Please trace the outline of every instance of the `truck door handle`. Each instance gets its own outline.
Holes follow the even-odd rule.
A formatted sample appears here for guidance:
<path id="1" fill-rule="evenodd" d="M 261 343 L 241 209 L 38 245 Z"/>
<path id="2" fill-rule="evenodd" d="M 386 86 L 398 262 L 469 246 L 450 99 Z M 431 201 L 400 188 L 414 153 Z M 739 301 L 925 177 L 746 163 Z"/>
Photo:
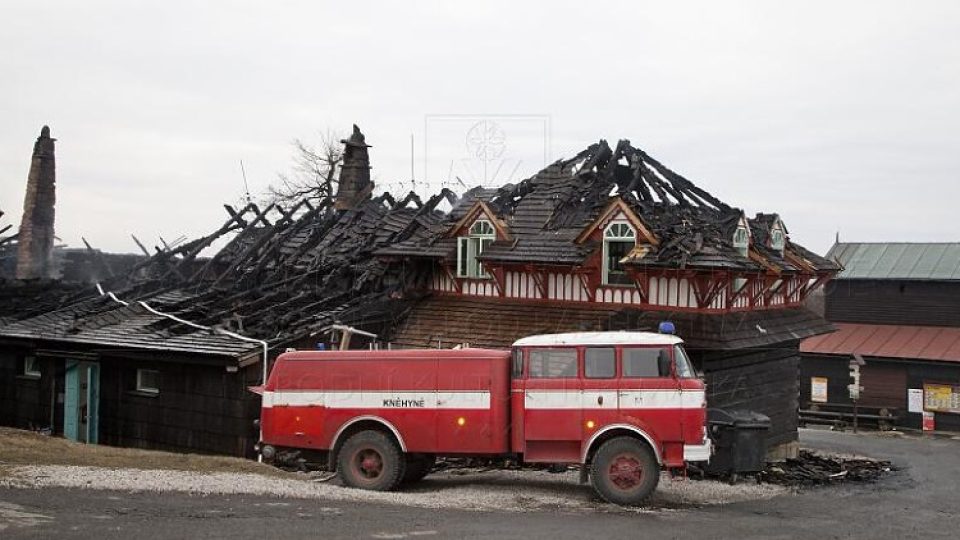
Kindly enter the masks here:
<path id="1" fill-rule="evenodd" d="M 597 401 L 598 405 L 602 406 L 603 404 L 603 396 L 601 395 L 602 396 L 598 396 Z"/>

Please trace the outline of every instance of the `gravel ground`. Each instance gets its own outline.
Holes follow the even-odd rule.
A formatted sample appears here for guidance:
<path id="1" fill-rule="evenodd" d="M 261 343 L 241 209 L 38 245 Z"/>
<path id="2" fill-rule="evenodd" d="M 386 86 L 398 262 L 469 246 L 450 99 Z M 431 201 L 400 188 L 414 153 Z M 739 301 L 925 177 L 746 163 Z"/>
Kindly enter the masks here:
<path id="1" fill-rule="evenodd" d="M 41 488 L 49 486 L 128 491 L 179 492 L 203 495 L 246 494 L 291 498 L 382 503 L 427 508 L 513 511 L 517 512 L 543 510 L 634 512 L 709 506 L 769 498 L 790 493 L 789 489 L 780 486 L 743 483 L 734 486 L 714 481 L 694 481 L 663 476 L 657 491 L 645 509 L 626 510 L 600 501 L 589 486 L 578 485 L 576 472 L 556 473 L 541 471 L 511 471 L 507 470 L 438 472 L 412 487 L 399 492 L 374 492 L 351 489 L 337 484 L 337 480 L 325 483 L 307 479 L 270 478 L 259 474 L 106 468 L 83 466 L 41 465 L 11 467 L 0 481 L 0 487 Z"/>

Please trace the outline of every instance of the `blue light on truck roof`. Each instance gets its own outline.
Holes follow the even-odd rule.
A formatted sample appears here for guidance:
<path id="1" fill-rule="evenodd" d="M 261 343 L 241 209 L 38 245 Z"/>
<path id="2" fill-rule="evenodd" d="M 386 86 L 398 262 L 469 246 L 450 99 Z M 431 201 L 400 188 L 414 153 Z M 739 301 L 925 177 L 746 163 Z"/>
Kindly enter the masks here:
<path id="1" fill-rule="evenodd" d="M 676 331 L 674 323 L 668 321 L 664 321 L 659 323 L 658 331 L 662 334 L 668 334 L 673 335 Z"/>

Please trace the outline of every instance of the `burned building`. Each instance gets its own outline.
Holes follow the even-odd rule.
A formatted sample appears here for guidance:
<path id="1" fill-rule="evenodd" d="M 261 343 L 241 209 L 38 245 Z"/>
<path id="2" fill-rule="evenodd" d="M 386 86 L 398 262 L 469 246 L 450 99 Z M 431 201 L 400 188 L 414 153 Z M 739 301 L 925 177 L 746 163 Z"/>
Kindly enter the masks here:
<path id="1" fill-rule="evenodd" d="M 210 234 L 172 248 L 158 247 L 155 254 L 127 271 L 74 292 L 56 306 L 12 313 L 0 327 L 0 424 L 44 428 L 77 440 L 143 448 L 250 455 L 257 435 L 252 423 L 259 413 L 259 399 L 246 388 L 262 381 L 264 360 L 291 346 L 312 346 L 331 337 L 324 332 L 334 323 L 352 324 L 377 333 L 384 332 L 412 301 L 403 291 L 416 289 L 372 255 L 376 249 L 397 241 L 419 216 L 433 213 L 442 196 L 422 205 L 415 194 L 396 202 L 389 194 L 373 198 L 363 187 L 345 199 L 323 201 L 318 205 L 303 201 L 285 208 L 272 204 L 262 208 L 253 203 L 239 209 L 227 206 L 228 220 Z M 343 168 L 361 170 L 366 160 L 349 152 Z M 213 242 L 232 236 L 224 247 L 208 258 L 202 255 Z"/>
<path id="2" fill-rule="evenodd" d="M 656 329 L 658 321 L 673 320 L 708 381 L 708 406 L 755 410 L 769 415 L 773 424 L 768 437 L 769 447 L 791 453 L 797 439 L 798 343 L 802 338 L 831 331 L 829 324 L 801 306 L 807 295 L 832 277 L 839 266 L 791 241 L 783 221 L 774 213 L 749 218 L 624 140 L 612 148 L 603 140 L 570 159 L 556 162 L 528 180 L 496 189 L 469 191 L 463 204 L 439 222 L 422 222 L 410 238 L 378 251 L 379 256 L 429 266 L 431 297 L 416 306 L 392 338 L 401 346 L 440 346 L 462 343 L 503 348 L 522 336 L 536 333 L 585 330 Z"/>
<path id="3" fill-rule="evenodd" d="M 446 189 L 423 202 L 414 192 L 399 200 L 387 193 L 373 197 L 368 146 L 359 128 L 347 139 L 337 198 L 286 206 L 227 208 L 229 219 L 218 231 L 171 249 L 162 249 L 127 274 L 107 279 L 68 305 L 10 321 L 0 328 L 0 396 L 5 424 L 42 425 L 78 438 L 75 426 L 83 423 L 87 439 L 127 446 L 248 454 L 256 436 L 251 427 L 259 399 L 244 388 L 261 380 L 264 363 L 286 347 L 314 348 L 334 325 L 352 325 L 398 347 L 504 346 L 532 333 L 604 329 L 652 329 L 662 320 L 674 321 L 709 381 L 709 405 L 762 411 L 773 419 L 769 446 L 789 453 L 797 438 L 798 340 L 832 330 L 824 320 L 801 307 L 806 296 L 834 275 L 838 267 L 791 241 L 779 215 L 764 214 L 749 218 L 623 140 L 613 149 L 601 140 L 573 158 L 556 162 L 527 180 L 495 189 L 474 188 L 459 198 Z M 207 260 L 200 256 L 216 239 L 233 235 L 227 245 Z"/>

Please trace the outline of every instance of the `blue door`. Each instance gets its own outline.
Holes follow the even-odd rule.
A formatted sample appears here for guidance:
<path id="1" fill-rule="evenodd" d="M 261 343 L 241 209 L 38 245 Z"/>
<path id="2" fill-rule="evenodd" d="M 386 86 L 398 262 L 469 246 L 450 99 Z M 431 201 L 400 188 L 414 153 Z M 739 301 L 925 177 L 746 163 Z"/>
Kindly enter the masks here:
<path id="1" fill-rule="evenodd" d="M 79 440 L 79 402 L 80 380 L 80 364 L 72 360 L 65 360 L 65 386 L 64 409 L 64 436 L 69 439 L 74 440 Z"/>
<path id="2" fill-rule="evenodd" d="M 94 444 L 98 442 L 99 386 L 99 364 L 95 363 L 66 360 L 65 365 L 64 430 L 64 436 L 69 439 Z"/>

